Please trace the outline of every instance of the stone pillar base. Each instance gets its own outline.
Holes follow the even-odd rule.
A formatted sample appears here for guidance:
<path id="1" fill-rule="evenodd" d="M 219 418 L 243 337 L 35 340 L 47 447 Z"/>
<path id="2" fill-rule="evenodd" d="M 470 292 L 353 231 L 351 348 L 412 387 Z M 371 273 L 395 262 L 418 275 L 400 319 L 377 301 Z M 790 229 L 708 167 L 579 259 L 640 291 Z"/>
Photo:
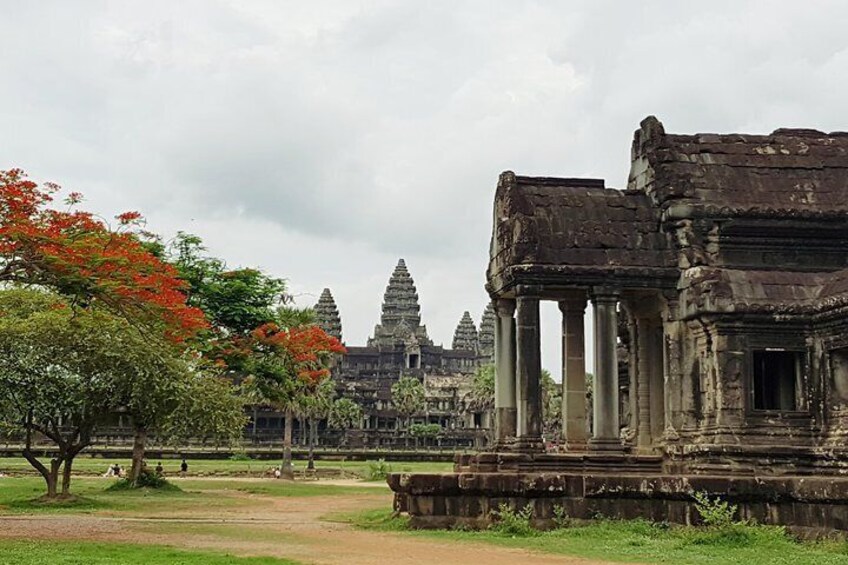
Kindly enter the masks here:
<path id="1" fill-rule="evenodd" d="M 593 451 L 618 452 L 625 452 L 625 447 L 620 439 L 591 438 L 588 445 L 589 449 Z"/>
<path id="2" fill-rule="evenodd" d="M 496 435 L 496 445 L 507 444 L 511 444 L 516 435 L 517 409 L 514 407 L 497 407 L 494 414 Z"/>
<path id="3" fill-rule="evenodd" d="M 541 453 L 545 452 L 545 446 L 541 438 L 535 437 L 523 437 L 519 438 L 516 438 L 512 444 L 511 451 L 526 453 Z"/>

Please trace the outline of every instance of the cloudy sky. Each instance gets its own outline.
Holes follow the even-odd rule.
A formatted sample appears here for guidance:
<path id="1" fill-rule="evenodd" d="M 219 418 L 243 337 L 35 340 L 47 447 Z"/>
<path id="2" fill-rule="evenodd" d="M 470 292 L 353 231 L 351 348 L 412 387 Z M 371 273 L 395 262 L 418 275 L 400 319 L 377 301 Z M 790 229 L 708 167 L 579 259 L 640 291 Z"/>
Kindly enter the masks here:
<path id="1" fill-rule="evenodd" d="M 833 1 L 775 2 L 478 1 L 379 2 L 337 1 L 24 1 L 0 0 L 0 168 L 22 167 L 36 180 L 52 180 L 86 195 L 87 207 L 108 216 L 127 209 L 143 211 L 152 230 L 168 236 L 181 229 L 201 235 L 213 253 L 235 266 L 258 266 L 288 280 L 301 305 L 312 305 L 324 286 L 331 287 L 341 310 L 347 344 L 363 344 L 377 320 L 386 281 L 399 256 L 405 258 L 419 289 L 423 317 L 435 342 L 448 344 L 464 309 L 478 319 L 487 298 L 483 290 L 494 187 L 499 173 L 507 168 L 523 174 L 604 177 L 613 188 L 626 184 L 631 134 L 643 117 L 655 113 L 671 132 L 768 132 L 782 125 L 848 131 L 848 59 L 848 3 Z M 558 374 L 557 310 L 551 304 L 543 310 L 544 364 Z"/>

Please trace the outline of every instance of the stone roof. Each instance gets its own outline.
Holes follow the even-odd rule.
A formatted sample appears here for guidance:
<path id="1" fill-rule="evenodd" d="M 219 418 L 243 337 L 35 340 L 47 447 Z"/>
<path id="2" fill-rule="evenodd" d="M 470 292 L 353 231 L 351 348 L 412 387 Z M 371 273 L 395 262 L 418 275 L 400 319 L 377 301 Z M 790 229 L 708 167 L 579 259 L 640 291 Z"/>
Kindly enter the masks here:
<path id="1" fill-rule="evenodd" d="M 832 272 L 790 272 L 784 271 L 733 269 L 717 267 L 694 267 L 683 272 L 680 287 L 689 311 L 701 313 L 723 312 L 782 314 L 812 314 L 848 305 L 848 269 Z"/>
<path id="2" fill-rule="evenodd" d="M 593 274 L 601 281 L 615 273 L 624 278 L 634 274 L 648 277 L 663 273 L 676 263 L 665 236 L 659 232 L 659 212 L 645 193 L 605 188 L 603 180 L 517 176 L 508 170 L 500 176 L 495 203 L 495 220 L 488 277 L 495 287 L 508 284 L 510 278 L 544 279 L 546 275 L 563 277 L 572 272 L 576 277 Z M 672 281 L 675 273 L 665 273 Z"/>
<path id="3" fill-rule="evenodd" d="M 478 335 L 477 330 L 469 312 L 465 311 L 455 331 L 452 343 L 452 349 L 459 350 L 471 351 L 476 353 L 478 349 Z"/>
<path id="4" fill-rule="evenodd" d="M 632 163 L 628 188 L 649 194 L 659 206 L 694 206 L 696 213 L 727 216 L 843 216 L 848 210 L 848 132 L 826 133 L 809 129 L 779 129 L 767 135 L 731 134 L 698 134 L 690 135 L 666 134 L 662 123 L 650 115 L 635 133 L 632 149 Z"/>
<path id="5" fill-rule="evenodd" d="M 314 308 L 317 325 L 328 334 L 342 341 L 342 327 L 339 312 L 333 297 L 329 288 L 324 288 L 318 302 Z"/>

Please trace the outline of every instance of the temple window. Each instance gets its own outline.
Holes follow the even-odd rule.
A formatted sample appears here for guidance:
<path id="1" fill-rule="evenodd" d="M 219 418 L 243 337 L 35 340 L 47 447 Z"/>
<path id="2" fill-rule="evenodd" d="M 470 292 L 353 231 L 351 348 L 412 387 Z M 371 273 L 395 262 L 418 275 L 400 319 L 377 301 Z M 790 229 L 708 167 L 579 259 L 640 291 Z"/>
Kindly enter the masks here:
<path id="1" fill-rule="evenodd" d="M 768 410 L 791 411 L 798 410 L 802 363 L 802 353 L 795 351 L 787 351 L 766 349 L 753 351 L 753 406 L 755 410 Z"/>
<path id="2" fill-rule="evenodd" d="M 420 368 L 420 356 L 416 354 L 408 354 L 408 368 L 412 369 L 416 369 Z"/>

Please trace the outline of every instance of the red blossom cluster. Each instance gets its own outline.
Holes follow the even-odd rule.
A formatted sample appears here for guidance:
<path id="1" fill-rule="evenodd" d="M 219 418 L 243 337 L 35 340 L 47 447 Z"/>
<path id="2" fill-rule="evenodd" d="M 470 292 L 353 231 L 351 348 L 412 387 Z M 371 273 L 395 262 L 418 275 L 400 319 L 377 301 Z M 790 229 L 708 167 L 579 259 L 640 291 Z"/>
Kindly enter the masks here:
<path id="1" fill-rule="evenodd" d="M 146 249 L 136 234 L 128 230 L 113 230 L 103 221 L 86 212 L 76 210 L 60 211 L 48 207 L 59 187 L 47 182 L 41 187 L 28 179 L 22 170 L 0 171 L 0 280 L 48 287 L 81 303 L 98 301 L 134 322 L 151 323 L 161 326 L 166 336 L 175 341 L 186 340 L 208 325 L 200 309 L 188 307 L 183 291 L 186 286 L 173 267 L 161 261 Z M 141 215 L 137 212 L 127 212 L 116 217 L 123 227 L 140 223 Z M 64 201 L 71 206 L 81 201 L 80 193 L 71 193 Z"/>
<path id="2" fill-rule="evenodd" d="M 251 336 L 257 343 L 285 351 L 292 358 L 298 378 L 310 385 L 316 385 L 325 378 L 329 376 L 329 370 L 324 366 L 324 362 L 330 354 L 345 354 L 346 350 L 339 340 L 325 332 L 319 326 L 307 326 L 284 329 L 279 328 L 276 324 L 270 323 L 263 325 L 251 332 Z"/>

